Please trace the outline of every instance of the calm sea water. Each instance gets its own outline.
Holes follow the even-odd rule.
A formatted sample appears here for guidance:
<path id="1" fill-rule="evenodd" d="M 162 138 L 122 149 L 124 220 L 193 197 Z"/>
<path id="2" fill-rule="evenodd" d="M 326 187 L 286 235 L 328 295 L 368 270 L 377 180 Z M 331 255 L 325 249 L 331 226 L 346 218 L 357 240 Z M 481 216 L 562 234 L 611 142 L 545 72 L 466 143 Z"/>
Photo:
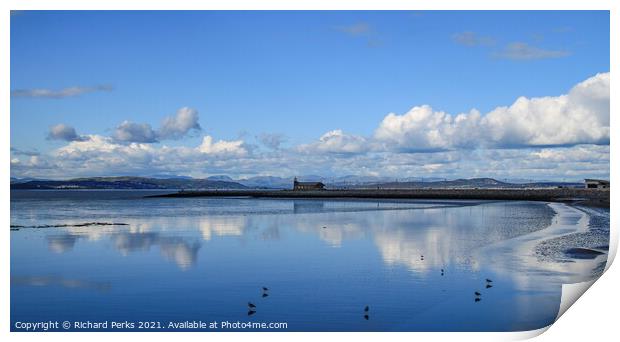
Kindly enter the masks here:
<path id="1" fill-rule="evenodd" d="M 142 198 L 154 192 L 124 191 L 11 191 L 11 224 L 24 227 L 11 231 L 11 320 L 14 331 L 16 322 L 61 321 L 122 322 L 156 321 L 165 329 L 171 321 L 286 322 L 288 331 L 508 331 L 537 329 L 553 322 L 558 312 L 562 284 L 590 279 L 593 270 L 605 262 L 604 256 L 589 260 L 544 260 L 533 253 L 536 245 L 547 238 L 587 230 L 589 215 L 565 205 L 534 202 L 290 200 L 235 198 Z M 128 225 L 36 228 L 30 226 L 80 224 L 97 221 Z M 257 305 L 254 313 L 248 312 L 247 302 Z M 475 290 L 482 294 L 476 302 Z M 493 280 L 488 288 L 486 278 Z"/>

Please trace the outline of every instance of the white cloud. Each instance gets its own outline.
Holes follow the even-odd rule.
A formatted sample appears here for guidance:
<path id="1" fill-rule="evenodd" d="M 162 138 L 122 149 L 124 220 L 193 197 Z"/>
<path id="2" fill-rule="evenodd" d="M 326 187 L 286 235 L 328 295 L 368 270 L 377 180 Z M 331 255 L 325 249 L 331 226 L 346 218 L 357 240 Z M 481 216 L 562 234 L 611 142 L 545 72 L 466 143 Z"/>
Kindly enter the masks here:
<path id="1" fill-rule="evenodd" d="M 178 110 L 174 116 L 165 118 L 157 134 L 160 139 L 179 139 L 186 135 L 190 130 L 201 130 L 201 127 L 198 122 L 198 112 L 194 109 L 187 107 L 183 107 Z"/>
<path id="2" fill-rule="evenodd" d="M 91 87 L 81 87 L 77 86 L 56 90 L 40 88 L 34 89 L 19 89 L 11 91 L 11 97 L 46 98 L 52 98 L 57 99 L 69 97 L 73 97 L 88 93 L 99 92 L 103 91 L 108 92 L 113 90 L 113 87 L 108 85 L 99 85 Z"/>
<path id="3" fill-rule="evenodd" d="M 244 143 L 242 140 L 232 141 L 228 141 L 220 140 L 216 142 L 213 142 L 213 138 L 210 136 L 205 136 L 200 146 L 197 147 L 197 150 L 202 153 L 210 155 L 217 155 L 240 156 L 244 156 L 249 152 L 243 147 Z"/>
<path id="4" fill-rule="evenodd" d="M 386 149 L 410 151 L 431 151 L 442 150 L 457 147 L 466 147 L 479 140 L 479 133 L 478 129 L 481 119 L 480 112 L 473 110 L 466 114 L 461 114 L 454 116 L 441 111 L 435 111 L 429 106 L 423 106 L 415 107 L 403 115 L 391 113 L 386 116 L 375 131 L 374 138 Z"/>
<path id="5" fill-rule="evenodd" d="M 182 138 L 191 131 L 200 131 L 201 127 L 198 121 L 199 119 L 197 110 L 187 107 L 183 107 L 178 110 L 174 116 L 167 117 L 162 121 L 162 125 L 158 130 L 154 130 L 148 123 L 136 123 L 125 120 L 117 127 L 113 136 L 116 140 L 124 142 L 155 143 L 161 140 L 174 139 L 174 140 Z"/>
<path id="6" fill-rule="evenodd" d="M 308 153 L 337 153 L 341 154 L 360 153 L 367 151 L 369 147 L 365 138 L 360 136 L 344 134 L 342 130 L 332 130 L 321 136 L 318 142 L 305 145 L 301 145 L 298 147 L 298 151 Z"/>
<path id="7" fill-rule="evenodd" d="M 412 151 L 428 151 L 446 149 L 483 147 L 492 148 L 587 144 L 608 144 L 610 135 L 609 120 L 609 87 L 610 77 L 609 73 L 601 73 L 578 84 L 570 90 L 568 94 L 554 97 L 526 98 L 521 96 L 509 107 L 499 107 L 484 115 L 475 110 L 456 115 L 434 110 L 429 106 L 414 107 L 408 112 L 402 115 L 391 113 L 384 118 L 375 132 L 374 137 L 386 149 L 398 149 Z"/>
<path id="8" fill-rule="evenodd" d="M 565 57 L 570 55 L 570 52 L 565 50 L 553 50 L 536 47 L 523 42 L 516 42 L 509 44 L 502 50 L 494 54 L 494 57 L 515 60 L 533 60 Z"/>
<path id="9" fill-rule="evenodd" d="M 489 113 L 482 119 L 480 128 L 489 134 L 487 138 L 493 144 L 501 146 L 517 146 L 522 145 L 533 146 L 556 145 L 593 144 L 608 144 L 610 136 L 609 118 L 610 84 L 610 73 L 600 73 L 578 84 L 570 90 L 568 94 L 555 97 L 528 98 L 522 97 L 518 99 L 509 107 L 499 107 Z"/>
<path id="10" fill-rule="evenodd" d="M 484 115 L 475 110 L 455 115 L 434 110 L 429 106 L 419 106 L 402 115 L 392 113 L 385 116 L 371 137 L 365 137 L 346 133 L 341 130 L 331 130 L 312 143 L 285 148 L 269 149 L 253 149 L 242 140 L 216 140 L 211 136 L 204 136 L 200 144 L 192 146 L 170 146 L 149 144 L 154 133 L 150 126 L 134 135 L 141 136 L 142 142 L 120 141 L 114 137 L 91 135 L 69 141 L 66 145 L 51 152 L 38 155 L 18 153 L 18 149 L 12 150 L 11 174 L 17 177 L 64 178 L 80 176 L 174 174 L 202 177 L 215 174 L 227 174 L 234 177 L 261 175 L 285 176 L 314 174 L 326 176 L 365 175 L 395 178 L 412 177 L 466 178 L 477 177 L 572 180 L 609 177 L 609 73 L 602 73 L 575 85 L 567 94 L 553 97 L 519 98 L 510 106 L 496 108 Z"/>

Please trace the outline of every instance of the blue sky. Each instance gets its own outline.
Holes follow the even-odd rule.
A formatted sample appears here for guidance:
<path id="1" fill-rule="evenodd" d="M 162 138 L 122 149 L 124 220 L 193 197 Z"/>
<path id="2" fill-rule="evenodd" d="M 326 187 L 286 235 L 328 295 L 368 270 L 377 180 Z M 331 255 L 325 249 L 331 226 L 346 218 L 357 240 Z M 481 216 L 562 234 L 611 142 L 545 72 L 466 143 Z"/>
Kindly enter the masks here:
<path id="1" fill-rule="evenodd" d="M 46 177 L 162 173 L 204 176 L 223 173 L 238 176 L 258 174 L 302 174 L 309 170 L 327 175 L 396 173 L 412 176 L 431 171 L 451 178 L 482 175 L 487 154 L 536 153 L 547 151 L 566 156 L 587 150 L 599 160 L 573 160 L 566 171 L 543 172 L 539 166 L 518 172 L 497 169 L 486 172 L 492 177 L 577 179 L 583 176 L 609 177 L 609 109 L 589 108 L 597 117 L 592 127 L 597 133 L 574 131 L 547 139 L 530 128 L 465 142 L 454 137 L 454 125 L 435 130 L 441 136 L 451 135 L 449 139 L 427 137 L 436 126 L 408 126 L 407 122 L 434 119 L 411 108 L 427 105 L 445 121 L 476 108 L 483 118 L 503 106 L 512 106 L 518 98 L 559 97 L 597 74 L 607 75 L 607 102 L 609 69 L 609 13 L 605 11 L 542 11 L 538 12 L 454 11 L 377 11 L 313 12 L 267 11 L 113 12 L 53 12 L 18 12 L 11 16 L 11 121 L 12 175 Z M 560 109 L 551 114 L 532 109 L 538 115 L 568 115 L 567 120 L 585 120 L 584 111 Z M 178 156 L 204 145 L 206 136 L 212 142 L 189 160 L 172 160 L 166 149 L 180 149 L 171 155 Z M 503 122 L 528 116 L 511 110 Z M 478 164 L 455 161 L 474 154 Z M 108 151 L 108 163 L 92 151 Z M 490 129 L 489 122 L 472 124 L 479 129 Z M 147 154 L 135 159 L 135 148 Z M 399 120 L 385 121 L 392 112 Z M 402 165 L 397 170 L 385 165 Z"/>

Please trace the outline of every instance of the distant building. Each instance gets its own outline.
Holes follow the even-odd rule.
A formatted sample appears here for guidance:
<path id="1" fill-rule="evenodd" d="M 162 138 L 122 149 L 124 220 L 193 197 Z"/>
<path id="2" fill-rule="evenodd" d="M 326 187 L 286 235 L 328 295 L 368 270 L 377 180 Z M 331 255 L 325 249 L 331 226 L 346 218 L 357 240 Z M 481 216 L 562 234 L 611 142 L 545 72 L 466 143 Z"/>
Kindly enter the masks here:
<path id="1" fill-rule="evenodd" d="M 322 182 L 298 182 L 297 178 L 295 177 L 294 179 L 293 190 L 297 191 L 310 190 L 322 190 L 326 187 L 325 186 Z"/>
<path id="2" fill-rule="evenodd" d="M 585 179 L 585 188 L 592 189 L 609 189 L 610 187 L 610 181 L 605 180 L 591 179 Z"/>

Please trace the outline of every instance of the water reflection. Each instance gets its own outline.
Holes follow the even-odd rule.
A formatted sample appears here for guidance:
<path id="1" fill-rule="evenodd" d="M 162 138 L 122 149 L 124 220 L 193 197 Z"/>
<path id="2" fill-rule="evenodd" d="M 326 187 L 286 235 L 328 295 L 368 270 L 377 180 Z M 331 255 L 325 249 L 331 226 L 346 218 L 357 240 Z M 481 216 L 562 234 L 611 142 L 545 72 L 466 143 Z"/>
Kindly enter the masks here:
<path id="1" fill-rule="evenodd" d="M 50 235 L 46 237 L 50 251 L 57 253 L 64 253 L 68 251 L 72 250 L 80 236 L 76 235 L 68 234 L 62 235 Z"/>
<path id="2" fill-rule="evenodd" d="M 200 315 L 231 319 L 283 320 L 295 323 L 296 329 L 355 330 L 506 330 L 539 327 L 555 317 L 559 303 L 559 284 L 584 280 L 604 261 L 604 255 L 591 260 L 541 260 L 534 254 L 535 246 L 543 240 L 587 229 L 589 217 L 579 210 L 559 204 L 516 202 L 469 202 L 465 205 L 447 204 L 327 201 L 270 201 L 239 199 L 136 201 L 134 213 L 118 209 L 118 202 L 99 203 L 98 220 L 122 222 L 129 226 L 103 227 L 66 227 L 34 231 L 27 229 L 11 232 L 12 285 L 28 285 L 36 289 L 29 292 L 12 292 L 16 310 L 26 316 L 33 314 L 22 303 L 32 296 L 43 304 L 64 298 L 37 289 L 55 284 L 64 288 L 81 287 L 102 291 L 107 287 L 73 279 L 108 279 L 120 297 L 107 297 L 112 303 L 97 303 L 102 312 L 117 312 L 119 307 L 137 316 L 145 310 L 157 318 L 167 315 L 191 320 Z M 82 209 L 63 211 L 62 215 L 46 209 L 45 203 L 27 206 L 28 214 L 20 213 L 12 202 L 12 217 L 22 219 L 37 212 L 42 213 L 35 223 L 92 220 Z M 47 273 L 75 273 L 69 278 L 28 276 Z M 250 299 L 261 308 L 249 316 L 244 304 Z M 361 311 L 368 303 L 372 308 L 372 319 L 366 319 Z M 75 309 L 79 316 L 89 312 L 86 303 L 83 309 Z M 260 286 L 268 286 L 274 294 L 260 291 Z M 163 259 L 172 267 L 160 267 Z M 73 300 L 73 293 L 62 293 Z M 482 295 L 474 298 L 474 291 Z"/>
<path id="3" fill-rule="evenodd" d="M 293 201 L 293 212 L 296 213 L 311 213 L 320 212 L 324 210 L 325 206 L 325 202 L 323 201 L 305 200 L 307 201 Z"/>
<path id="4" fill-rule="evenodd" d="M 370 239 L 374 242 L 385 264 L 390 267 L 403 266 L 413 272 L 422 273 L 452 267 L 476 272 L 485 267 L 514 278 L 515 282 L 526 288 L 532 285 L 532 274 L 540 273 L 561 272 L 579 275 L 592 267 L 586 263 L 544 263 L 531 257 L 533 246 L 542 240 L 556 235 L 585 230 L 588 216 L 583 212 L 560 205 L 552 205 L 553 210 L 539 205 L 536 219 L 531 217 L 531 208 L 524 212 L 519 204 L 487 204 L 477 207 L 472 206 L 401 210 L 384 210 L 361 214 L 349 211 L 321 213 L 325 205 L 323 201 L 293 201 L 293 213 L 276 215 L 215 215 L 196 218 L 148 217 L 127 219 L 128 227 L 102 228 L 64 228 L 67 234 L 51 234 L 46 237 L 49 249 L 55 253 L 65 253 L 73 249 L 79 239 L 96 241 L 107 235 L 121 255 L 148 251 L 153 247 L 159 247 L 162 257 L 174 262 L 183 270 L 196 263 L 201 245 L 195 237 L 189 237 L 188 231 L 198 231 L 202 240 L 210 241 L 215 237 L 245 240 L 254 236 L 263 240 L 277 240 L 282 238 L 282 229 L 294 229 L 304 234 L 316 235 L 331 247 L 341 247 L 347 241 Z M 535 232 L 552 223 L 552 227 L 539 234 Z M 515 269 L 531 271 L 514 273 Z M 484 246 L 495 246 L 486 251 Z M 563 281 L 571 280 L 564 276 Z"/>
<path id="5" fill-rule="evenodd" d="M 211 240 L 215 236 L 241 236 L 248 225 L 247 220 L 245 216 L 214 216 L 212 217 L 202 217 L 199 221 L 199 228 L 202 234 L 203 239 L 207 241 Z"/>
<path id="6" fill-rule="evenodd" d="M 180 268 L 184 270 L 195 264 L 198 258 L 198 254 L 201 244 L 197 241 L 191 241 L 185 238 L 164 236 L 158 233 L 133 233 L 130 232 L 126 233 L 112 234 L 111 239 L 115 247 L 122 255 L 126 256 L 131 253 L 145 251 L 149 251 L 151 247 L 158 246 L 162 255 L 167 259 L 176 263 Z"/>
<path id="7" fill-rule="evenodd" d="M 11 285 L 22 286 L 60 286 L 68 288 L 90 289 L 102 292 L 106 292 L 111 288 L 111 284 L 108 282 L 87 281 L 74 279 L 69 279 L 59 276 L 11 276 Z"/>
<path id="8" fill-rule="evenodd" d="M 125 232 L 115 232 L 108 234 L 110 240 L 117 251 L 123 256 L 127 256 L 131 253 L 142 252 L 147 252 L 153 247 L 159 247 L 160 253 L 164 258 L 173 262 L 183 270 L 185 270 L 196 263 L 198 258 L 198 252 L 201 247 L 200 242 L 193 239 L 172 236 L 163 236 L 159 233 L 153 232 L 136 232 L 129 231 Z M 65 253 L 71 251 L 79 239 L 87 238 L 88 234 L 69 233 L 59 235 L 55 234 L 46 236 L 49 249 L 55 253 Z"/>

